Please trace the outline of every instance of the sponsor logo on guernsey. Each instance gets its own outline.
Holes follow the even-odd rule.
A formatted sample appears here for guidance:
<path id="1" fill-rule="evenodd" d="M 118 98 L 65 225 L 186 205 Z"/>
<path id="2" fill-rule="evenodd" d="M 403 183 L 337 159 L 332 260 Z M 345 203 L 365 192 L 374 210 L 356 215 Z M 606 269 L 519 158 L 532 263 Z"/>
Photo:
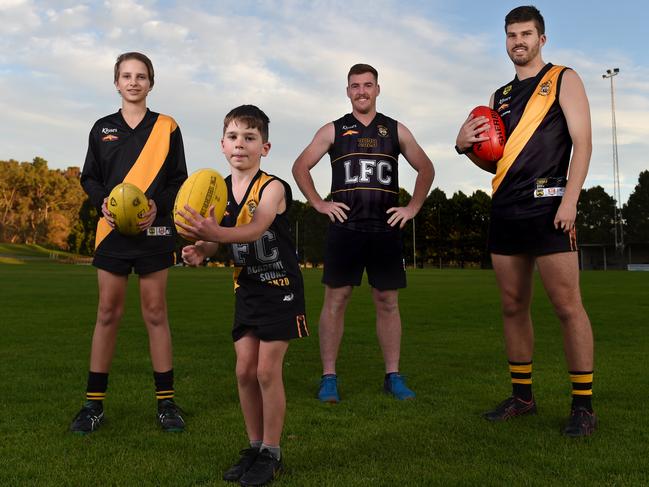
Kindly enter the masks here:
<path id="1" fill-rule="evenodd" d="M 545 96 L 549 95 L 551 90 L 552 84 L 552 82 L 553 81 L 549 80 L 542 84 L 539 90 L 538 95 Z"/>
<path id="2" fill-rule="evenodd" d="M 388 137 L 389 135 L 389 133 L 388 128 L 382 125 L 378 125 L 377 127 L 378 135 L 381 137 Z"/>
<path id="3" fill-rule="evenodd" d="M 105 134 L 117 133 L 117 128 L 107 128 L 103 127 L 101 131 L 102 134 L 107 135 Z"/>
<path id="4" fill-rule="evenodd" d="M 504 97 L 499 99 L 498 104 L 501 105 L 507 102 L 511 99 L 511 96 L 507 97 Z"/>
<path id="5" fill-rule="evenodd" d="M 378 147 L 378 139 L 372 138 L 358 138 L 357 141 L 357 147 L 362 148 L 373 148 Z"/>
<path id="6" fill-rule="evenodd" d="M 497 112 L 500 112 L 508 108 L 509 106 L 509 104 L 507 103 L 503 103 L 498 107 Z"/>
<path id="7" fill-rule="evenodd" d="M 109 134 L 102 137 L 102 141 L 105 142 L 109 142 L 114 141 L 119 139 L 120 138 L 116 136 L 111 134 Z"/>
<path id="8" fill-rule="evenodd" d="M 359 134 L 359 132 L 355 130 L 349 129 L 342 133 L 342 135 L 343 137 L 351 135 L 355 135 Z"/>
<path id="9" fill-rule="evenodd" d="M 171 227 L 167 227 L 161 226 L 163 227 L 149 227 L 146 231 L 147 236 L 155 237 L 162 236 L 170 236 L 172 235 L 172 231 Z"/>
<path id="10" fill-rule="evenodd" d="M 248 211 L 251 216 L 253 215 L 257 207 L 257 204 L 253 201 L 249 201 L 247 204 Z"/>
<path id="11" fill-rule="evenodd" d="M 357 127 L 357 124 L 352 124 L 354 125 L 348 125 L 350 126 L 344 125 L 343 124 L 342 129 L 345 130 L 353 129 Z"/>
<path id="12" fill-rule="evenodd" d="M 503 95 L 505 95 L 505 96 L 510 93 L 512 89 L 512 85 L 507 85 L 503 90 Z"/>

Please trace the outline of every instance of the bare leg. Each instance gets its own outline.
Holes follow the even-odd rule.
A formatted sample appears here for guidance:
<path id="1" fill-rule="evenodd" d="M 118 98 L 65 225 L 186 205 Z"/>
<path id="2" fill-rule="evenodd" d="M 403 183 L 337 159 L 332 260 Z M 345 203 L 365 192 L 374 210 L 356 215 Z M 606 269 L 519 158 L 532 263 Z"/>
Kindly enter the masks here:
<path id="1" fill-rule="evenodd" d="M 562 326 L 566 359 L 570 371 L 593 371 L 593 336 L 590 322 L 582 303 L 579 284 L 579 273 L 577 252 L 566 252 L 542 256 L 537 259 L 537 264 L 544 286 Z"/>
<path id="2" fill-rule="evenodd" d="M 320 317 L 319 335 L 320 345 L 320 351 L 323 368 L 323 374 L 336 374 L 336 361 L 344 330 L 344 317 L 347 304 L 352 293 L 352 286 L 347 286 L 336 288 L 325 286 L 325 295 Z"/>
<path id="3" fill-rule="evenodd" d="M 492 261 L 501 296 L 502 311 L 506 349 L 508 360 L 512 362 L 528 362 L 532 360 L 534 344 L 534 336 L 530 310 L 532 291 L 532 280 L 534 264 L 534 257 L 526 255 L 506 255 L 492 254 Z"/>
<path id="4" fill-rule="evenodd" d="M 90 363 L 90 370 L 94 372 L 108 373 L 111 367 L 120 320 L 123 314 L 128 277 L 111 273 L 107 271 L 99 269 L 98 274 L 99 299 L 96 324 L 92 340 Z"/>
<path id="5" fill-rule="evenodd" d="M 402 329 L 398 301 L 398 290 L 388 290 L 382 291 L 372 287 L 372 295 L 376 311 L 376 327 L 378 339 L 383 353 L 386 373 L 399 372 L 400 349 L 401 333 Z"/>
<path id="6" fill-rule="evenodd" d="M 140 276 L 140 292 L 142 316 L 148 332 L 151 358 L 154 371 L 159 372 L 165 372 L 171 370 L 173 366 L 171 336 L 167 314 L 166 297 L 166 289 L 168 269 L 158 271 Z"/>
<path id="7" fill-rule="evenodd" d="M 260 340 L 249 333 L 234 343 L 237 360 L 236 365 L 236 374 L 240 403 L 244 419 L 247 434 L 250 441 L 262 441 L 264 432 L 263 405 L 261 391 L 257 377 L 257 371 L 259 355 Z"/>
<path id="8" fill-rule="evenodd" d="M 259 348 L 259 356 L 257 368 L 257 377 L 263 401 L 263 444 L 279 447 L 285 416 L 286 404 L 282 373 L 284 356 L 288 348 L 289 341 L 260 341 Z"/>

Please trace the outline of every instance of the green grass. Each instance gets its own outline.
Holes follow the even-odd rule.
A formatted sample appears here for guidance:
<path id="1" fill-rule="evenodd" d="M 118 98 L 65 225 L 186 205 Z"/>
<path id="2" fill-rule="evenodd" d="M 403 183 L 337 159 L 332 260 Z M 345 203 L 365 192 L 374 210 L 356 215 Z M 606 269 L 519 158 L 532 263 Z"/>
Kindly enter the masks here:
<path id="1" fill-rule="evenodd" d="M 595 437 L 574 441 L 558 434 L 569 409 L 569 383 L 563 356 L 559 325 L 538 281 L 533 309 L 537 337 L 534 376 L 540 415 L 497 425 L 486 423 L 478 414 L 510 393 L 495 282 L 492 271 L 421 270 L 409 273 L 409 287 L 399 295 L 403 320 L 402 369 L 419 397 L 403 404 L 381 394 L 383 370 L 369 290 L 365 285 L 356 290 L 348 311 L 346 332 L 338 364 L 342 402 L 332 407 L 314 399 L 320 373 L 317 322 L 323 294 L 319 270 L 306 270 L 305 275 L 311 338 L 291 343 L 285 365 L 288 410 L 282 445 L 287 469 L 278 486 L 505 485 L 646 485 L 649 481 L 646 360 L 649 343 L 648 273 L 584 272 L 581 287 L 596 335 L 595 403 L 601 426 Z M 230 269 L 172 269 L 168 297 L 174 342 L 177 400 L 188 413 L 188 432 L 176 435 L 160 433 L 154 420 L 155 403 L 146 334 L 140 318 L 135 280 L 131 284 L 106 401 L 107 421 L 97 433 L 81 438 L 66 431 L 83 400 L 97 295 L 95 271 L 89 266 L 30 263 L 20 266 L 0 265 L 1 326 L 0 357 L 0 485 L 60 486 L 111 485 L 186 486 L 227 485 L 219 479 L 246 441 L 234 378 L 234 354 L 230 337 L 233 301 Z"/>

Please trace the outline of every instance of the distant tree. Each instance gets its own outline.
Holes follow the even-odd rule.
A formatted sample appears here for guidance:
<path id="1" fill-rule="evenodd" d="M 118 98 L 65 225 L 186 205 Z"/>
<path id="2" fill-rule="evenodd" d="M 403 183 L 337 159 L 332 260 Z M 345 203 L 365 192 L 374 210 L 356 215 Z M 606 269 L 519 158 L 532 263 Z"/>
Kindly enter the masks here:
<path id="1" fill-rule="evenodd" d="M 627 203 L 623 208 L 623 216 L 626 222 L 626 241 L 630 243 L 632 242 L 639 243 L 649 243 L 649 170 L 645 170 L 639 174 L 638 183 L 629 198 Z"/>
<path id="2" fill-rule="evenodd" d="M 609 195 L 606 192 L 602 186 L 596 186 L 588 189 L 582 189 L 577 208 L 577 217 L 576 222 L 577 238 L 580 243 L 603 244 L 610 244 L 614 243 L 614 233 L 613 221 L 615 204 L 615 200 Z"/>
<path id="3" fill-rule="evenodd" d="M 69 250 L 72 252 L 84 255 L 92 255 L 94 251 L 94 245 L 98 215 L 97 210 L 87 197 L 78 212 L 77 218 L 71 230 L 67 241 Z"/>

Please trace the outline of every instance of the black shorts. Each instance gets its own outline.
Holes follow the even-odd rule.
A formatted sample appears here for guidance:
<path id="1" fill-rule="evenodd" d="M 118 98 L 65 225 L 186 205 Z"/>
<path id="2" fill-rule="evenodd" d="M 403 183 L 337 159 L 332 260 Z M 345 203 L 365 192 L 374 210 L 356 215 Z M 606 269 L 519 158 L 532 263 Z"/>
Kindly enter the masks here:
<path id="1" fill-rule="evenodd" d="M 175 254 L 172 252 L 159 254 L 150 255 L 128 259 L 124 259 L 102 255 L 95 255 L 92 264 L 99 269 L 120 275 L 128 275 L 133 271 L 139 275 L 143 275 L 155 272 L 171 267 L 175 265 Z"/>
<path id="2" fill-rule="evenodd" d="M 402 248 L 402 236 L 401 231 L 381 232 L 362 232 L 343 228 L 336 225 L 329 225 L 324 261 L 323 283 L 333 288 L 347 286 L 359 286 L 362 280 L 363 270 L 367 270 L 369 284 L 377 290 L 394 290 L 406 287 L 405 265 Z"/>
<path id="3" fill-rule="evenodd" d="M 232 332 L 233 341 L 236 342 L 249 332 L 258 338 L 263 341 L 286 341 L 291 339 L 308 337 L 309 333 L 305 315 L 299 315 L 294 318 L 267 325 L 259 326 L 251 326 L 238 323 L 235 323 Z"/>
<path id="4" fill-rule="evenodd" d="M 554 218 L 557 212 L 553 211 L 548 213 L 526 219 L 518 219 L 510 220 L 492 216 L 489 229 L 488 248 L 489 252 L 496 254 L 507 255 L 526 254 L 535 256 L 563 252 L 577 251 L 576 234 L 574 229 L 567 233 L 554 227 Z"/>

